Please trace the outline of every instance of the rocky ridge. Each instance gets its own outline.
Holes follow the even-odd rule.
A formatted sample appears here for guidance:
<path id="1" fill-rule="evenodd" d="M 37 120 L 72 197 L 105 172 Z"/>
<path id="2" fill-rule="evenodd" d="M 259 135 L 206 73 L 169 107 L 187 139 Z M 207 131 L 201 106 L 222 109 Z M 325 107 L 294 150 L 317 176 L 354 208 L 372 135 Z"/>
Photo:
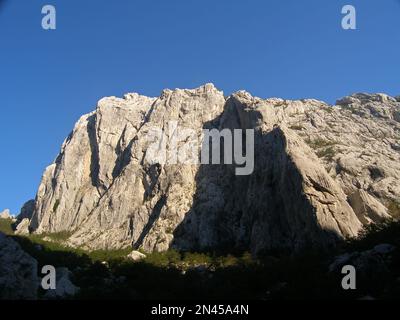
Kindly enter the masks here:
<path id="1" fill-rule="evenodd" d="M 387 219 L 399 205 L 400 197 L 400 99 L 381 94 L 357 94 L 341 99 L 334 106 L 312 99 L 299 100 L 259 99 L 242 90 L 226 97 L 211 84 L 192 90 L 164 90 L 159 98 L 151 98 L 129 93 L 124 98 L 108 97 L 100 100 L 95 111 L 81 117 L 64 143 L 56 160 L 45 170 L 34 204 L 30 202 L 31 210 L 24 210 L 24 218 L 31 216 L 29 229 L 36 233 L 71 232 L 67 244 L 91 249 L 131 247 L 148 251 L 162 251 L 172 247 L 187 250 L 225 248 L 250 250 L 254 253 L 275 249 L 300 250 L 307 246 L 332 246 L 340 239 L 356 236 L 362 225 Z M 167 164 L 155 161 L 151 164 L 145 161 L 147 151 L 151 142 L 148 138 L 156 127 L 166 131 L 166 147 L 172 147 L 172 134 L 168 129 L 171 123 L 177 123 L 178 133 L 184 135 L 183 127 L 193 129 L 195 134 L 178 143 L 178 149 L 202 139 L 202 129 L 254 129 L 255 137 L 254 172 L 247 176 L 235 176 L 235 165 Z"/>

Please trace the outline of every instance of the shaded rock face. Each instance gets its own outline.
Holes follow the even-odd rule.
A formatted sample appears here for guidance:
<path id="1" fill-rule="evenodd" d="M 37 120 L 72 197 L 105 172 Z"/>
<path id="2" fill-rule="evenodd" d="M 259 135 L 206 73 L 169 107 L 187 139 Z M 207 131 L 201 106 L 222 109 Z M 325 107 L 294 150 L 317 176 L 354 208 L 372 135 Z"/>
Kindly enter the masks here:
<path id="1" fill-rule="evenodd" d="M 0 299 L 37 299 L 37 292 L 40 281 L 37 275 L 37 261 L 23 251 L 19 245 L 15 241 L 1 233 L 0 234 Z"/>
<path id="2" fill-rule="evenodd" d="M 340 273 L 344 265 L 349 265 L 354 266 L 357 271 L 357 282 L 382 282 L 382 279 L 391 280 L 390 267 L 392 263 L 396 247 L 390 244 L 381 243 L 371 249 L 359 252 L 357 251 L 343 254 L 336 257 L 329 266 L 329 272 Z"/>
<path id="3" fill-rule="evenodd" d="M 20 213 L 17 217 L 17 221 L 21 221 L 24 219 L 31 219 L 35 208 L 35 200 L 28 200 L 23 206 L 20 211 Z"/>
<path id="4" fill-rule="evenodd" d="M 28 200 L 23 206 L 20 211 L 20 214 L 16 217 L 15 222 L 13 225 L 13 229 L 15 230 L 15 234 L 20 235 L 26 235 L 30 233 L 30 224 L 33 213 L 35 209 L 35 200 Z"/>
<path id="5" fill-rule="evenodd" d="M 331 246 L 341 239 L 357 235 L 363 224 L 375 221 L 374 216 L 387 217 L 384 202 L 400 200 L 400 145 L 397 149 L 400 133 L 400 124 L 396 119 L 400 104 L 389 96 L 360 94 L 341 99 L 335 107 L 316 100 L 291 101 L 279 99 L 258 99 L 243 91 L 234 94 L 227 98 L 210 83 L 195 90 L 164 90 L 159 98 L 151 98 L 129 93 L 123 99 L 112 97 L 100 100 L 95 111 L 82 117 L 64 143 L 55 162 L 46 169 L 35 200 L 35 208 L 29 227 L 37 233 L 70 231 L 69 245 L 90 248 L 120 248 L 128 246 L 138 249 L 162 251 L 172 247 L 189 250 L 222 248 L 251 250 L 255 253 L 275 249 L 300 250 L 306 246 Z M 239 176 L 234 173 L 238 166 L 234 164 L 213 165 L 163 162 L 158 159 L 146 161 L 155 127 L 165 131 L 164 146 L 170 151 L 175 144 L 179 151 L 202 139 L 204 129 L 254 129 L 254 169 L 250 175 Z M 347 199 L 359 189 L 366 194 L 367 205 L 361 206 Z M 194 131 L 179 142 L 173 142 L 174 133 L 184 135 L 186 127 Z M 244 131 L 242 145 L 246 143 L 246 131 Z M 224 159 L 227 155 L 222 147 L 221 152 Z"/>
<path id="6" fill-rule="evenodd" d="M 252 128 L 256 129 L 255 150 L 255 171 L 249 176 L 237 177 L 232 169 L 224 165 L 218 166 L 202 165 L 196 178 L 197 186 L 194 204 L 181 225 L 177 228 L 174 244 L 179 248 L 192 249 L 194 244 L 196 249 L 216 248 L 220 246 L 224 249 L 235 248 L 246 249 L 250 248 L 254 252 L 276 249 L 300 250 L 306 246 L 324 246 L 333 245 L 339 238 L 355 236 L 360 228 L 361 224 L 346 200 L 346 196 L 336 182 L 331 178 L 310 148 L 293 132 L 284 126 L 273 128 L 274 120 L 269 123 L 253 121 L 264 117 L 249 95 L 240 93 L 229 100 L 221 122 L 221 128 Z"/>
<path id="7" fill-rule="evenodd" d="M 366 191 L 362 190 L 358 190 L 349 196 L 349 202 L 362 223 L 367 224 L 373 222 L 377 223 L 382 222 L 390 217 L 388 214 L 388 209 L 372 196 L 367 193 Z"/>

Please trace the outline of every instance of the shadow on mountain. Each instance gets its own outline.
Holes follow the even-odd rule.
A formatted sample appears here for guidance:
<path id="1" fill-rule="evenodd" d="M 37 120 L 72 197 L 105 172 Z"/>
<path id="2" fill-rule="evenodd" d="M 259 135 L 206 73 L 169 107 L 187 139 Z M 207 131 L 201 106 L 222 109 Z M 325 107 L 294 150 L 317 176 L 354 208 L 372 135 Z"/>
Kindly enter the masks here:
<path id="1" fill-rule="evenodd" d="M 259 129 L 255 130 L 254 170 L 252 174 L 241 176 L 235 174 L 236 165 L 217 165 L 201 164 L 195 178 L 196 182 L 196 190 L 192 207 L 175 230 L 171 247 L 191 251 L 215 252 L 219 254 L 236 253 L 249 250 L 254 254 L 278 253 L 287 254 L 309 249 L 328 249 L 334 246 L 341 237 L 333 230 L 322 229 L 318 223 L 316 209 L 306 197 L 304 193 L 303 178 L 298 168 L 287 153 L 287 137 L 279 127 L 273 127 L 270 132 L 263 132 Z M 252 129 L 249 124 L 259 122 L 262 116 L 255 108 L 239 114 L 241 106 L 239 101 L 232 97 L 227 100 L 224 114 L 204 125 L 203 129 Z M 242 154 L 246 154 L 245 145 L 246 133 L 242 133 Z M 222 162 L 224 154 L 223 143 L 221 143 Z M 223 117 L 227 114 L 236 116 Z"/>
<path id="2" fill-rule="evenodd" d="M 100 161 L 99 156 L 99 149 L 96 134 L 96 114 L 90 115 L 87 121 L 87 131 L 89 139 L 90 150 L 91 152 L 90 175 L 92 186 L 97 187 L 99 186 L 99 165 Z"/>
<path id="3" fill-rule="evenodd" d="M 150 215 L 147 223 L 144 227 L 140 235 L 137 240 L 133 245 L 133 249 L 138 250 L 141 246 L 144 240 L 144 239 L 160 216 L 162 207 L 165 205 L 166 201 L 166 197 L 162 196 L 157 202 L 154 207 L 151 214 Z"/>

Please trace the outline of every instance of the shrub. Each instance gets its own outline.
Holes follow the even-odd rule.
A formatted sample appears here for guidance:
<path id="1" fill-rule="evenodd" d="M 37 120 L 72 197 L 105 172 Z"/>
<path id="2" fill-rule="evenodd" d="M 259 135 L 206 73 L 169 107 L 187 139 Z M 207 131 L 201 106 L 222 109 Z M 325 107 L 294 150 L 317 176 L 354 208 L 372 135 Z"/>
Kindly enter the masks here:
<path id="1" fill-rule="evenodd" d="M 40 236 L 43 238 L 47 237 L 57 242 L 61 242 L 65 241 L 71 236 L 73 232 L 67 231 L 60 231 L 62 232 L 53 233 L 49 233 L 41 234 Z"/>
<path id="2" fill-rule="evenodd" d="M 293 125 L 289 127 L 291 128 L 289 129 L 300 131 L 304 129 L 304 127 L 300 125 Z"/>
<path id="3" fill-rule="evenodd" d="M 249 266 L 255 263 L 256 261 L 252 256 L 250 252 L 244 252 L 242 256 L 240 258 L 239 262 L 244 266 Z"/>
<path id="4" fill-rule="evenodd" d="M 336 153 L 333 147 L 329 147 L 322 150 L 320 150 L 316 153 L 319 158 L 324 158 L 330 161 L 331 160 L 332 160 Z"/>
<path id="5" fill-rule="evenodd" d="M 231 267 L 235 266 L 239 264 L 239 260 L 238 258 L 234 256 L 229 254 L 229 255 L 216 258 L 216 266 L 220 268 L 224 268 Z"/>
<path id="6" fill-rule="evenodd" d="M 387 207 L 388 207 L 388 211 L 391 216 L 396 219 L 400 219 L 400 204 L 398 202 L 391 200 L 390 200 Z"/>
<path id="7" fill-rule="evenodd" d="M 87 254 L 91 259 L 93 261 L 98 261 L 100 262 L 105 261 L 116 260 L 124 258 L 131 252 L 132 252 L 132 248 L 122 248 L 124 249 L 108 250 L 95 250 L 87 253 Z"/>
<path id="8" fill-rule="evenodd" d="M 56 200 L 53 207 L 53 212 L 54 214 L 57 210 L 59 206 L 60 202 L 59 198 L 58 200 L 57 198 Z"/>
<path id="9" fill-rule="evenodd" d="M 318 138 L 314 140 L 308 139 L 305 141 L 311 148 L 316 149 L 324 147 L 327 147 L 332 146 L 337 144 L 337 142 L 335 141 L 329 141 L 322 139 Z"/>
<path id="10" fill-rule="evenodd" d="M 185 252 L 184 255 L 183 261 L 189 264 L 189 265 L 204 264 L 210 264 L 212 261 L 212 257 L 204 253 L 197 253 Z"/>
<path id="11" fill-rule="evenodd" d="M 162 266 L 164 267 L 172 264 L 176 264 L 180 262 L 181 260 L 181 256 L 179 252 L 175 250 L 172 249 L 164 252 L 155 252 L 147 254 L 147 256 L 144 260 L 145 263 L 150 264 L 156 266 Z"/>

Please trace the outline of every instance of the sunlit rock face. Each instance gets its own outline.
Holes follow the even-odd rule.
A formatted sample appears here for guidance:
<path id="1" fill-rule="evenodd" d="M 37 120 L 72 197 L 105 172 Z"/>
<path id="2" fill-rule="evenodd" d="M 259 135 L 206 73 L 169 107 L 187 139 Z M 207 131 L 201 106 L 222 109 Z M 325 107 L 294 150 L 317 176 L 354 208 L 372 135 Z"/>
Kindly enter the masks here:
<path id="1" fill-rule="evenodd" d="M 172 247 L 185 250 L 250 250 L 254 253 L 277 249 L 297 251 L 309 246 L 324 247 L 333 245 L 339 240 L 357 235 L 362 225 L 386 219 L 390 213 L 386 208 L 400 199 L 400 115 L 400 103 L 395 99 L 382 94 L 371 95 L 358 94 L 338 100 L 336 107 L 313 99 L 296 101 L 257 98 L 242 90 L 227 97 L 210 83 L 194 90 L 164 90 L 159 98 L 151 98 L 132 93 L 121 98 L 111 97 L 100 100 L 95 111 L 81 117 L 64 143 L 56 160 L 45 171 L 37 193 L 30 229 L 37 233 L 68 231 L 71 235 L 67 241 L 69 246 L 79 246 L 90 249 L 131 247 L 148 251 L 162 251 Z M 250 174 L 237 175 L 238 164 L 208 164 L 183 161 L 180 157 L 188 147 L 198 147 L 200 153 L 205 130 L 242 130 L 242 146 L 246 145 L 248 129 L 254 133 L 254 165 Z M 149 158 L 150 150 L 155 145 L 152 136 L 161 129 L 164 135 L 160 145 L 167 150 L 164 158 Z M 171 156 L 170 150 L 179 150 L 177 161 L 162 161 Z M 221 146 L 221 158 L 227 157 L 226 150 Z M 183 139 L 174 140 L 175 134 L 184 135 Z"/>

